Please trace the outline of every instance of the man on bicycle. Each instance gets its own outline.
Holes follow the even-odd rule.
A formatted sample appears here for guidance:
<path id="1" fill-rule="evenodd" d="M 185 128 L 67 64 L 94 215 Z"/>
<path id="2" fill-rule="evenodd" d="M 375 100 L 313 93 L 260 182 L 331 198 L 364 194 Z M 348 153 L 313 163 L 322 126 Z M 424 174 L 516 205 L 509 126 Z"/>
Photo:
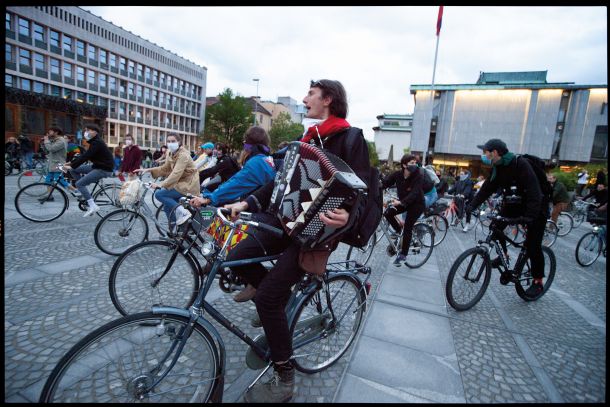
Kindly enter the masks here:
<path id="1" fill-rule="evenodd" d="M 94 124 L 87 124 L 84 129 L 84 136 L 89 144 L 88 150 L 84 153 L 76 157 L 64 166 L 70 173 L 76 181 L 75 185 L 87 201 L 88 209 L 84 215 L 84 217 L 90 216 L 101 209 L 95 203 L 89 191 L 86 186 L 96 182 L 103 178 L 112 176 L 114 160 L 111 152 L 102 138 L 100 128 Z M 82 165 L 88 160 L 93 164 L 87 165 Z"/>
<path id="2" fill-rule="evenodd" d="M 461 170 L 457 180 L 451 188 L 449 188 L 448 193 L 455 195 L 454 199 L 458 209 L 458 217 L 455 222 L 457 223 L 458 219 L 461 220 L 464 214 L 464 208 L 467 206 L 473 192 L 474 183 L 470 178 L 470 172 L 467 170 Z M 471 214 L 466 211 L 466 221 L 462 232 L 468 232 L 471 219 Z"/>
<path id="3" fill-rule="evenodd" d="M 542 251 L 542 241 L 549 210 L 549 203 L 543 193 L 537 177 L 529 161 L 522 157 L 517 157 L 509 151 L 505 143 L 499 139 L 490 139 L 483 145 L 476 146 L 483 150 L 482 159 L 483 163 L 492 166 L 491 176 L 486 180 L 467 208 L 467 212 L 471 212 L 501 187 L 504 198 L 500 216 L 513 218 L 514 222 L 528 225 L 524 244 L 531 262 L 533 282 L 526 292 L 528 296 L 534 298 L 543 291 L 544 265 L 544 259 Z M 507 253 L 506 242 L 503 235 L 497 237 L 503 248 L 506 255 Z M 497 256 L 492 262 L 492 267 L 499 267 L 501 259 Z M 500 221 L 497 225 L 501 231 L 506 227 L 506 223 Z"/>
<path id="4" fill-rule="evenodd" d="M 570 202 L 570 197 L 565 186 L 562 182 L 558 181 L 554 174 L 548 174 L 547 178 L 553 188 L 552 196 L 552 200 L 553 208 L 551 214 L 551 219 L 553 222 L 557 222 L 558 217 L 561 212 L 566 210 Z"/>

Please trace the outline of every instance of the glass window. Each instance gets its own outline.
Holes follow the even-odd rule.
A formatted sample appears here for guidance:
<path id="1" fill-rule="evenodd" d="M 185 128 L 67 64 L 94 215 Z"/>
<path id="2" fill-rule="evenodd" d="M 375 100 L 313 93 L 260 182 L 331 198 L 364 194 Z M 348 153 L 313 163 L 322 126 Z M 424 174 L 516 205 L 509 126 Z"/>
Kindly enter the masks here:
<path id="1" fill-rule="evenodd" d="M 116 67 L 116 55 L 112 53 L 109 53 L 109 65 L 112 67 Z"/>
<path id="2" fill-rule="evenodd" d="M 80 102 L 84 102 L 86 98 L 86 94 L 84 92 L 78 91 L 76 93 L 76 100 Z"/>
<path id="3" fill-rule="evenodd" d="M 59 75 L 60 73 L 60 62 L 59 60 L 54 58 L 50 58 L 51 73 Z"/>
<path id="4" fill-rule="evenodd" d="M 159 97 L 160 103 L 162 106 L 165 105 L 165 94 L 163 92 L 159 92 Z"/>
<path id="5" fill-rule="evenodd" d="M 102 49 L 99 50 L 99 55 L 100 63 L 105 64 L 107 64 L 107 51 Z"/>
<path id="6" fill-rule="evenodd" d="M 128 84 L 128 94 L 129 96 L 134 95 L 134 84 L 130 82 Z"/>
<path id="7" fill-rule="evenodd" d="M 119 83 L 121 93 L 125 93 L 126 92 L 127 82 L 124 80 L 120 80 L 120 85 Z"/>
<path id="8" fill-rule="evenodd" d="M 76 49 L 77 55 L 81 56 L 85 56 L 85 44 L 84 42 L 80 40 L 76 40 Z"/>
<path id="9" fill-rule="evenodd" d="M 145 79 L 147 80 L 151 79 L 151 70 L 148 66 L 146 67 L 145 68 Z"/>
<path id="10" fill-rule="evenodd" d="M 5 86 L 10 87 L 14 86 L 13 85 L 13 76 L 11 75 L 5 74 Z"/>
<path id="11" fill-rule="evenodd" d="M 128 73 L 131 74 L 135 74 L 135 65 L 134 61 L 130 60 L 129 59 L 128 66 Z"/>
<path id="12" fill-rule="evenodd" d="M 78 66 L 76 67 L 77 79 L 79 81 L 85 81 L 85 71 L 84 67 Z"/>
<path id="13" fill-rule="evenodd" d="M 138 76 L 141 77 L 143 76 L 143 66 L 140 64 L 137 65 Z"/>
<path id="14" fill-rule="evenodd" d="M 160 81 L 161 85 L 164 85 L 165 83 L 165 75 L 164 73 L 160 73 Z"/>
<path id="15" fill-rule="evenodd" d="M 10 32 L 12 24 L 11 23 L 11 14 L 7 12 L 6 14 L 5 12 L 5 29 Z"/>
<path id="16" fill-rule="evenodd" d="M 109 76 L 109 86 L 111 90 L 117 90 L 116 79 L 115 77 L 111 76 Z"/>
<path id="17" fill-rule="evenodd" d="M 61 89 L 60 87 L 55 85 L 51 85 L 51 95 L 54 96 L 60 97 L 61 95 Z"/>
<path id="18" fill-rule="evenodd" d="M 158 91 L 156 90 L 152 90 L 152 100 L 153 102 L 157 102 L 158 96 Z"/>
<path id="19" fill-rule="evenodd" d="M 88 55 L 89 59 L 97 60 L 97 48 L 94 46 L 90 44 L 88 44 Z"/>
<path id="20" fill-rule="evenodd" d="M 153 81 L 158 82 L 159 74 L 157 70 L 153 70 Z"/>
<path id="21" fill-rule="evenodd" d="M 95 105 L 97 102 L 97 97 L 96 95 L 88 94 L 87 101 L 88 99 L 88 103 Z"/>
<path id="22" fill-rule="evenodd" d="M 34 38 L 34 39 L 43 42 L 45 42 L 45 32 L 44 27 L 38 24 L 34 23 L 33 22 Z"/>
<path id="23" fill-rule="evenodd" d="M 108 100 L 107 98 L 99 97 L 98 100 L 98 105 L 100 106 L 107 107 L 108 105 Z"/>
<path id="24" fill-rule="evenodd" d="M 145 89 L 144 87 L 144 97 L 146 100 L 150 99 L 150 89 L 146 87 Z"/>
<path id="25" fill-rule="evenodd" d="M 27 66 L 31 66 L 31 53 L 29 50 L 25 49 L 20 49 L 20 64 L 23 65 Z"/>
<path id="26" fill-rule="evenodd" d="M 178 80 L 175 76 L 173 79 L 173 86 L 174 88 L 178 88 L 179 84 L 178 86 Z"/>
<path id="27" fill-rule="evenodd" d="M 68 88 L 64 88 L 63 90 L 64 98 L 68 99 L 72 99 L 73 92 L 72 90 Z"/>
<path id="28" fill-rule="evenodd" d="M 65 62 L 63 62 L 64 74 L 64 78 L 73 78 L 73 69 L 72 64 Z"/>
<path id="29" fill-rule="evenodd" d="M 36 53 L 34 53 L 34 65 L 36 69 L 43 70 L 43 71 L 46 70 L 45 61 L 44 55 Z"/>
<path id="30" fill-rule="evenodd" d="M 126 103 L 124 102 L 120 102 L 119 105 L 119 112 L 121 115 L 125 115 L 126 113 Z"/>
<path id="31" fill-rule="evenodd" d="M 22 77 L 21 82 L 21 89 L 28 91 L 31 91 L 31 81 L 27 79 L 23 79 Z"/>
<path id="32" fill-rule="evenodd" d="M 10 62 L 14 62 L 13 53 L 13 46 L 9 44 L 5 44 L 5 61 Z"/>
<path id="33" fill-rule="evenodd" d="M 107 85 L 107 77 L 105 74 L 101 73 L 99 73 L 99 83 L 100 87 L 104 87 L 104 89 Z"/>
<path id="34" fill-rule="evenodd" d="M 125 71 L 127 69 L 126 66 L 126 59 L 122 57 L 120 57 L 120 70 Z"/>
<path id="35" fill-rule="evenodd" d="M 60 39 L 59 41 L 60 36 L 59 32 L 52 30 L 50 30 L 50 43 L 51 45 L 56 47 L 60 47 Z"/>
<path id="36" fill-rule="evenodd" d="M 45 85 L 41 82 L 39 82 L 35 81 L 33 87 L 33 91 L 37 93 L 45 93 Z"/>
<path id="37" fill-rule="evenodd" d="M 72 51 L 72 39 L 71 37 L 64 34 L 63 35 L 63 49 L 65 50 Z"/>
<path id="38" fill-rule="evenodd" d="M 96 72 L 92 70 L 88 70 L 88 83 L 94 85 L 95 85 L 96 81 Z"/>
<path id="39" fill-rule="evenodd" d="M 138 84 L 136 88 L 137 96 L 137 97 L 142 98 L 143 96 L 143 90 L 141 86 L 139 85 Z"/>
<path id="40" fill-rule="evenodd" d="M 22 35 L 30 37 L 30 21 L 26 19 L 19 17 L 18 22 L 19 20 L 19 34 Z"/>

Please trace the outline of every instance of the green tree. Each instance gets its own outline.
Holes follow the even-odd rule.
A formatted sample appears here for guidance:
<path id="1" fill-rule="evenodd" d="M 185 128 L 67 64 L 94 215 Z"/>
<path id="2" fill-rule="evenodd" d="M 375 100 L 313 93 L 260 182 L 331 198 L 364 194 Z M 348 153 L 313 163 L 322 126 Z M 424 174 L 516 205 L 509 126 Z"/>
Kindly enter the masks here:
<path id="1" fill-rule="evenodd" d="M 214 141 L 219 141 L 225 143 L 233 150 L 241 150 L 243 137 L 247 129 L 251 126 L 252 120 L 252 109 L 246 98 L 234 95 L 232 89 L 226 88 L 222 93 L 218 95 L 218 102 L 206 108 L 205 120 L 205 124 L 207 139 Z"/>
<path id="2" fill-rule="evenodd" d="M 272 148 L 276 149 L 279 144 L 284 141 L 291 142 L 296 140 L 304 133 L 304 126 L 301 124 L 292 122 L 290 114 L 286 112 L 281 112 L 274 121 L 269 133 Z"/>
<path id="3" fill-rule="evenodd" d="M 379 163 L 379 159 L 378 154 L 375 147 L 375 143 L 370 141 L 367 141 L 369 154 L 369 159 L 371 166 L 378 167 Z"/>

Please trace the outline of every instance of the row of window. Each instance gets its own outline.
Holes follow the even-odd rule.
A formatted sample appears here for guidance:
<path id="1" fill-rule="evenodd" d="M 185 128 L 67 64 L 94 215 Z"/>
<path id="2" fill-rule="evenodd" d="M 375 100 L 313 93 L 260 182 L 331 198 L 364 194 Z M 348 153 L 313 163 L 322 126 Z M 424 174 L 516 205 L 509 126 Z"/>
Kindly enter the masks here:
<path id="1" fill-rule="evenodd" d="M 109 114 L 111 118 L 127 120 L 129 118 L 133 118 L 137 120 L 144 119 L 154 125 L 177 126 L 188 132 L 197 132 L 197 128 L 199 120 L 185 117 L 180 115 L 147 108 L 109 98 L 100 97 L 96 95 L 54 85 L 49 85 L 43 82 L 35 81 L 25 78 L 15 77 L 9 74 L 5 74 L 5 87 L 17 87 L 23 90 L 65 98 L 109 108 Z"/>
<path id="2" fill-rule="evenodd" d="M 94 60 L 107 65 L 111 68 L 115 68 L 130 75 L 136 75 L 144 80 L 149 80 L 160 83 L 162 87 L 166 85 L 172 86 L 182 92 L 195 94 L 197 98 L 201 98 L 202 87 L 177 78 L 165 73 L 117 55 L 104 49 L 85 42 L 81 40 L 48 28 L 49 33 L 47 37 L 47 28 L 37 23 L 21 17 L 17 17 L 19 28 L 19 34 L 28 37 L 33 36 L 36 41 L 47 43 L 47 38 L 52 46 L 72 52 L 76 51 L 76 55 L 84 57 L 87 56 L 90 60 Z M 12 24 L 11 13 L 6 12 L 6 30 L 11 31 Z"/>
<path id="3" fill-rule="evenodd" d="M 148 103 L 154 104 L 158 103 L 162 106 L 168 105 L 172 108 L 186 109 L 193 115 L 197 115 L 200 110 L 201 103 L 191 101 L 151 88 L 147 87 L 87 68 L 38 53 L 27 50 L 29 49 L 19 48 L 19 64 L 22 66 L 33 68 L 57 75 L 63 75 L 64 79 L 69 78 L 84 82 L 102 88 L 106 88 L 112 91 L 119 91 L 123 94 L 130 96 L 137 97 Z M 10 44 L 5 44 L 5 60 L 8 62 L 15 62 L 14 53 L 15 48 Z"/>

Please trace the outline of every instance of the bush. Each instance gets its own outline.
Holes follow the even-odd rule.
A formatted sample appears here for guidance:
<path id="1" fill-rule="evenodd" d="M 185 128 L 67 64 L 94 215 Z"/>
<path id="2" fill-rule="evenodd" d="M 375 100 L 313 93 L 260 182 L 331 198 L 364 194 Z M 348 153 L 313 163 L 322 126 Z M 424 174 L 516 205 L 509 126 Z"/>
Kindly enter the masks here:
<path id="1" fill-rule="evenodd" d="M 571 172 L 563 172 L 558 168 L 552 170 L 549 172 L 556 176 L 557 180 L 563 183 L 566 187 L 568 191 L 575 191 L 577 184 L 577 175 L 582 169 L 586 169 L 589 172 L 588 187 L 590 187 L 595 184 L 596 176 L 597 173 L 600 169 L 605 168 L 607 169 L 607 165 L 601 164 L 587 164 L 581 167 L 574 167 Z"/>

